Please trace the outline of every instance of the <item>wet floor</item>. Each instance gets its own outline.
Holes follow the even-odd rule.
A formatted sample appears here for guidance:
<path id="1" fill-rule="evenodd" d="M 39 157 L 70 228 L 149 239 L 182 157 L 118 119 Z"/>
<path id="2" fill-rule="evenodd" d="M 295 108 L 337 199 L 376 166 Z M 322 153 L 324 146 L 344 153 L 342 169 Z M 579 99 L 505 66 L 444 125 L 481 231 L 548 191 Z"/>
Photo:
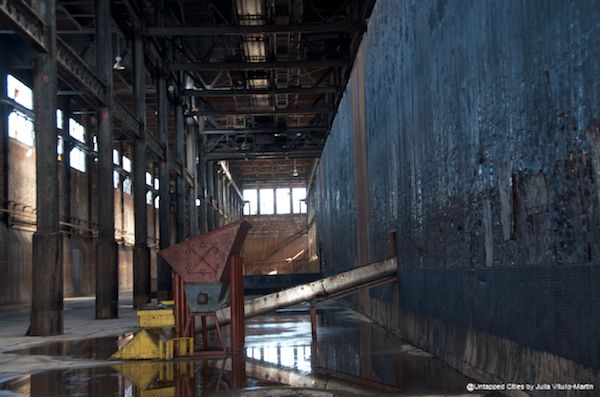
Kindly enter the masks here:
<path id="1" fill-rule="evenodd" d="M 184 397 L 207 396 L 285 397 L 290 396 L 325 397 L 343 396 L 462 395 L 469 380 L 440 361 L 392 336 L 376 325 L 363 321 L 348 311 L 329 311 L 320 314 L 316 341 L 312 340 L 310 316 L 302 313 L 291 313 L 266 316 L 248 321 L 245 354 L 234 358 L 120 363 L 110 366 L 49 371 L 20 377 L 0 385 L 0 397 L 17 395 L 34 397 L 45 396 Z M 53 343 L 24 350 L 17 353 L 101 360 L 107 359 L 129 336 L 118 338 L 108 338 L 71 342 Z"/>
<path id="2" fill-rule="evenodd" d="M 53 342 L 18 350 L 10 351 L 9 353 L 32 355 L 41 355 L 57 357 L 69 357 L 85 359 L 102 360 L 108 360 L 113 353 L 132 338 L 134 334 L 125 334 L 127 335 L 116 337 L 106 337 L 83 340 L 67 341 Z"/>

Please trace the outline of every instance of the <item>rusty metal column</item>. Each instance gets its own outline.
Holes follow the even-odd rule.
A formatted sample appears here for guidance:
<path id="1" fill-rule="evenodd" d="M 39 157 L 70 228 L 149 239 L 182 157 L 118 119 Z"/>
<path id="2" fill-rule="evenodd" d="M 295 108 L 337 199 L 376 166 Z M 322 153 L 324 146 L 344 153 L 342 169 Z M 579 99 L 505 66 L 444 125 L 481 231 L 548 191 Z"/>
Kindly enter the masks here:
<path id="1" fill-rule="evenodd" d="M 32 292 L 31 321 L 29 334 L 43 336 L 63 333 L 63 299 L 62 238 L 59 231 L 59 206 L 58 165 L 56 151 L 57 133 L 56 124 L 57 90 L 56 8 L 55 1 L 49 0 L 44 2 L 40 2 L 38 11 L 45 24 L 44 44 L 49 52 L 35 54 L 34 79 L 34 89 L 36 168 L 36 187 L 37 229 L 33 237 Z"/>
<path id="2" fill-rule="evenodd" d="M 232 355 L 231 374 L 232 372 L 232 385 L 231 390 L 237 390 L 242 389 L 246 386 L 247 382 L 246 369 L 246 359 L 244 354 L 239 353 Z"/>
<path id="3" fill-rule="evenodd" d="M 159 245 L 161 250 L 171 246 L 171 238 L 170 177 L 168 164 L 170 160 L 169 155 L 168 127 L 167 110 L 167 90 L 165 76 L 161 69 L 157 79 L 158 112 L 159 137 L 161 144 L 165 147 L 164 157 L 159 164 L 159 228 L 160 240 Z M 157 295 L 158 299 L 168 299 L 172 297 L 172 279 L 171 270 L 161 257 L 157 256 Z"/>
<path id="4" fill-rule="evenodd" d="M 8 106 L 0 103 L 0 208 L 8 208 L 9 202 L 9 151 L 8 120 Z M 7 60 L 6 57 L 0 57 L 0 87 L 6 87 L 7 79 L 4 64 Z M 0 220 L 7 222 L 9 217 L 8 213 L 0 213 Z M 2 46 L 0 49 L 4 55 L 10 53 Z"/>
<path id="5" fill-rule="evenodd" d="M 188 196 L 190 234 L 190 238 L 196 236 L 198 233 L 198 208 L 195 201 L 198 199 L 198 185 L 197 166 L 196 162 L 197 156 L 197 148 L 196 137 L 197 131 L 194 121 L 188 124 L 187 143 L 187 153 L 186 157 L 187 163 L 186 167 L 192 178 L 193 183 L 190 187 L 189 195 Z"/>
<path id="6" fill-rule="evenodd" d="M 244 304 L 243 262 L 241 257 L 232 255 L 229 259 L 230 263 L 231 314 L 231 349 L 233 353 L 239 353 L 244 349 L 245 329 Z"/>
<path id="7" fill-rule="evenodd" d="M 70 100 L 67 96 L 63 102 L 62 115 L 63 147 L 62 160 L 63 164 L 61 192 L 61 214 L 67 222 L 72 223 L 70 218 L 72 213 L 71 198 L 71 177 L 70 154 L 73 148 L 73 146 L 70 139 L 63 138 L 69 136 L 71 112 L 70 104 Z M 63 230 L 69 231 L 71 229 L 67 226 L 63 226 Z"/>
<path id="8" fill-rule="evenodd" d="M 179 242 L 184 241 L 186 237 L 185 210 L 185 169 L 183 161 L 184 155 L 184 123 L 183 110 L 181 98 L 178 98 L 175 108 L 175 144 L 177 160 L 177 166 L 180 172 L 176 177 L 176 213 L 177 235 L 176 241 Z M 181 160 L 181 168 L 179 165 Z"/>
<path id="9" fill-rule="evenodd" d="M 96 276 L 96 319 L 108 319 L 118 317 L 118 251 L 114 236 L 115 210 L 113 182 L 113 169 L 112 105 L 113 97 L 112 82 L 113 78 L 112 69 L 112 57 L 110 0 L 95 0 L 97 73 L 99 80 L 105 84 L 104 106 L 98 111 L 98 167 L 97 190 L 99 199 L 98 212 L 98 230 Z"/>
<path id="10" fill-rule="evenodd" d="M 217 216 L 216 224 L 216 228 L 220 227 L 224 225 L 223 218 L 225 213 L 225 209 L 223 197 L 223 182 L 222 174 L 215 167 L 215 194 L 217 205 L 216 218 Z"/>
<path id="11" fill-rule="evenodd" d="M 317 316 L 316 306 L 315 303 L 311 303 L 310 306 L 311 327 L 311 329 L 312 340 L 317 342 L 317 330 L 318 326 L 317 321 L 318 321 Z"/>
<path id="12" fill-rule="evenodd" d="M 351 76 L 351 96 L 353 116 L 352 124 L 353 144 L 354 149 L 353 156 L 355 167 L 356 204 L 357 220 L 356 245 L 357 249 L 357 262 L 356 266 L 361 266 L 369 263 L 369 193 L 366 126 L 365 103 L 364 70 L 363 51 L 359 49 L 355 61 L 355 68 Z M 359 310 L 365 313 L 368 308 L 368 289 L 359 294 Z"/>
<path id="13" fill-rule="evenodd" d="M 135 33 L 133 45 L 134 91 L 136 117 L 139 122 L 138 135 L 134 143 L 134 163 L 133 182 L 134 204 L 135 234 L 135 244 L 133 254 L 133 302 L 135 309 L 150 302 L 151 282 L 150 252 L 147 244 L 148 234 L 148 228 L 146 196 L 147 189 L 146 182 L 147 162 L 146 127 L 145 72 L 143 41 L 140 28 Z"/>
<path id="14" fill-rule="evenodd" d="M 206 210 L 207 218 L 207 223 L 208 231 L 214 230 L 216 228 L 215 224 L 215 220 L 214 193 L 214 161 L 206 161 L 206 167 L 205 171 L 206 179 L 206 198 L 207 206 Z"/>

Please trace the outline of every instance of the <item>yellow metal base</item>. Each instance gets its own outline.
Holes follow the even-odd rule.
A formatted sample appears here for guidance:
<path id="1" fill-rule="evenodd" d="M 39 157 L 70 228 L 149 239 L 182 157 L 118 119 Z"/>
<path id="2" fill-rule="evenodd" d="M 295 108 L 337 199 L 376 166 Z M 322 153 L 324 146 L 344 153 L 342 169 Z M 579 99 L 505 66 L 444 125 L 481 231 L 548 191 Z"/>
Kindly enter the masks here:
<path id="1" fill-rule="evenodd" d="M 175 327 L 175 319 L 172 307 L 166 309 L 160 309 L 138 310 L 137 314 L 138 318 L 138 326 L 141 328 L 150 328 Z"/>
<path id="2" fill-rule="evenodd" d="M 167 308 L 151 307 L 144 309 L 138 310 L 137 314 L 138 318 L 138 325 L 141 329 L 130 341 L 111 356 L 111 359 L 118 360 L 161 359 L 169 360 L 175 357 L 189 356 L 194 353 L 194 338 L 190 338 L 186 337 L 180 338 L 175 337 L 174 329 L 175 325 L 175 319 L 172 305 L 174 301 L 162 301 L 160 305 L 171 305 Z"/>
<path id="3" fill-rule="evenodd" d="M 190 337 L 176 338 L 173 334 L 173 329 L 165 328 L 163 329 L 143 329 L 134 336 L 130 341 L 111 356 L 110 358 L 114 360 L 162 359 L 167 360 L 173 359 L 177 355 L 178 357 L 189 356 L 194 353 L 194 340 Z"/>
<path id="4" fill-rule="evenodd" d="M 172 385 L 177 378 L 186 377 L 194 377 L 195 369 L 195 363 L 192 361 L 168 362 L 152 362 L 147 361 L 134 364 L 125 364 L 115 365 L 114 368 L 121 373 L 135 385 L 138 390 L 139 397 L 176 397 L 176 387 Z"/>

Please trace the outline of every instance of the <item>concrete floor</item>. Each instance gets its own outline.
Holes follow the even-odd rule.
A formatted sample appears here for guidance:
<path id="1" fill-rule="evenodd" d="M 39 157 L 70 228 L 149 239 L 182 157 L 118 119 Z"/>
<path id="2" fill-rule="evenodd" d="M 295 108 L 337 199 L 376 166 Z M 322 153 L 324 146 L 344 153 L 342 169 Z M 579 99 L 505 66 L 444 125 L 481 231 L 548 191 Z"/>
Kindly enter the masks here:
<path id="1" fill-rule="evenodd" d="M 196 359 L 161 361 L 114 362 L 105 360 L 116 348 L 118 337 L 135 330 L 135 316 L 128 293 L 123 295 L 120 307 L 121 318 L 114 320 L 94 320 L 94 298 L 90 297 L 65 300 L 65 334 L 45 338 L 24 336 L 28 325 L 28 306 L 0 308 L 0 397 L 9 396 L 119 396 L 219 396 L 328 397 L 347 396 L 466 396 L 465 387 L 470 380 L 427 353 L 405 343 L 351 310 L 332 305 L 319 307 L 319 323 L 317 341 L 312 340 L 310 317 L 303 307 L 247 321 L 245 354 L 221 359 Z M 19 354 L 7 352 L 20 349 Z"/>
<path id="2" fill-rule="evenodd" d="M 91 296 L 72 298 L 65 298 L 64 303 L 64 334 L 47 337 L 35 337 L 25 336 L 29 325 L 30 306 L 25 304 L 21 305 L 0 306 L 0 382 L 19 375 L 32 373 L 50 369 L 78 367 L 84 365 L 102 365 L 96 361 L 67 358 L 56 359 L 43 355 L 23 355 L 8 353 L 10 351 L 29 348 L 35 346 L 52 342 L 60 342 L 121 335 L 134 331 L 136 327 L 136 314 L 132 307 L 132 291 L 121 291 L 120 296 L 119 318 L 108 320 L 95 320 L 95 297 Z"/>

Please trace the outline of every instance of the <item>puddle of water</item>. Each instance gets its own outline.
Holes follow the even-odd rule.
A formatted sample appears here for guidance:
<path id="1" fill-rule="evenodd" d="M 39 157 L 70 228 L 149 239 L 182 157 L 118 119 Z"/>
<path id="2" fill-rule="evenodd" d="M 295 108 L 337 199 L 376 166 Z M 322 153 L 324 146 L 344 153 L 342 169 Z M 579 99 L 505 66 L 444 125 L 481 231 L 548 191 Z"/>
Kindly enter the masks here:
<path id="1" fill-rule="evenodd" d="M 3 389 L 26 397 L 51 396 L 101 396 L 129 397 L 160 396 L 171 397 L 222 396 L 326 396 L 369 396 L 436 395 L 462 395 L 469 380 L 430 355 L 405 343 L 377 326 L 343 312 L 325 312 L 319 315 L 318 341 L 312 341 L 310 318 L 307 314 L 280 314 L 247 321 L 246 355 L 232 359 L 153 361 L 118 364 L 108 367 L 83 368 L 72 370 L 54 370 L 15 379 L 0 386 L 0 397 Z M 107 359 L 123 341 L 124 337 L 53 343 L 17 351 L 22 354 L 38 354 L 93 359 Z M 267 390 L 251 388 L 270 386 Z"/>
<path id="2" fill-rule="evenodd" d="M 68 357 L 84 359 L 103 360 L 107 360 L 118 348 L 126 343 L 132 338 L 133 334 L 128 334 L 118 337 L 107 337 L 79 340 L 53 342 L 35 346 L 29 348 L 11 351 L 9 353 L 28 355 L 41 355 L 59 357 Z"/>

